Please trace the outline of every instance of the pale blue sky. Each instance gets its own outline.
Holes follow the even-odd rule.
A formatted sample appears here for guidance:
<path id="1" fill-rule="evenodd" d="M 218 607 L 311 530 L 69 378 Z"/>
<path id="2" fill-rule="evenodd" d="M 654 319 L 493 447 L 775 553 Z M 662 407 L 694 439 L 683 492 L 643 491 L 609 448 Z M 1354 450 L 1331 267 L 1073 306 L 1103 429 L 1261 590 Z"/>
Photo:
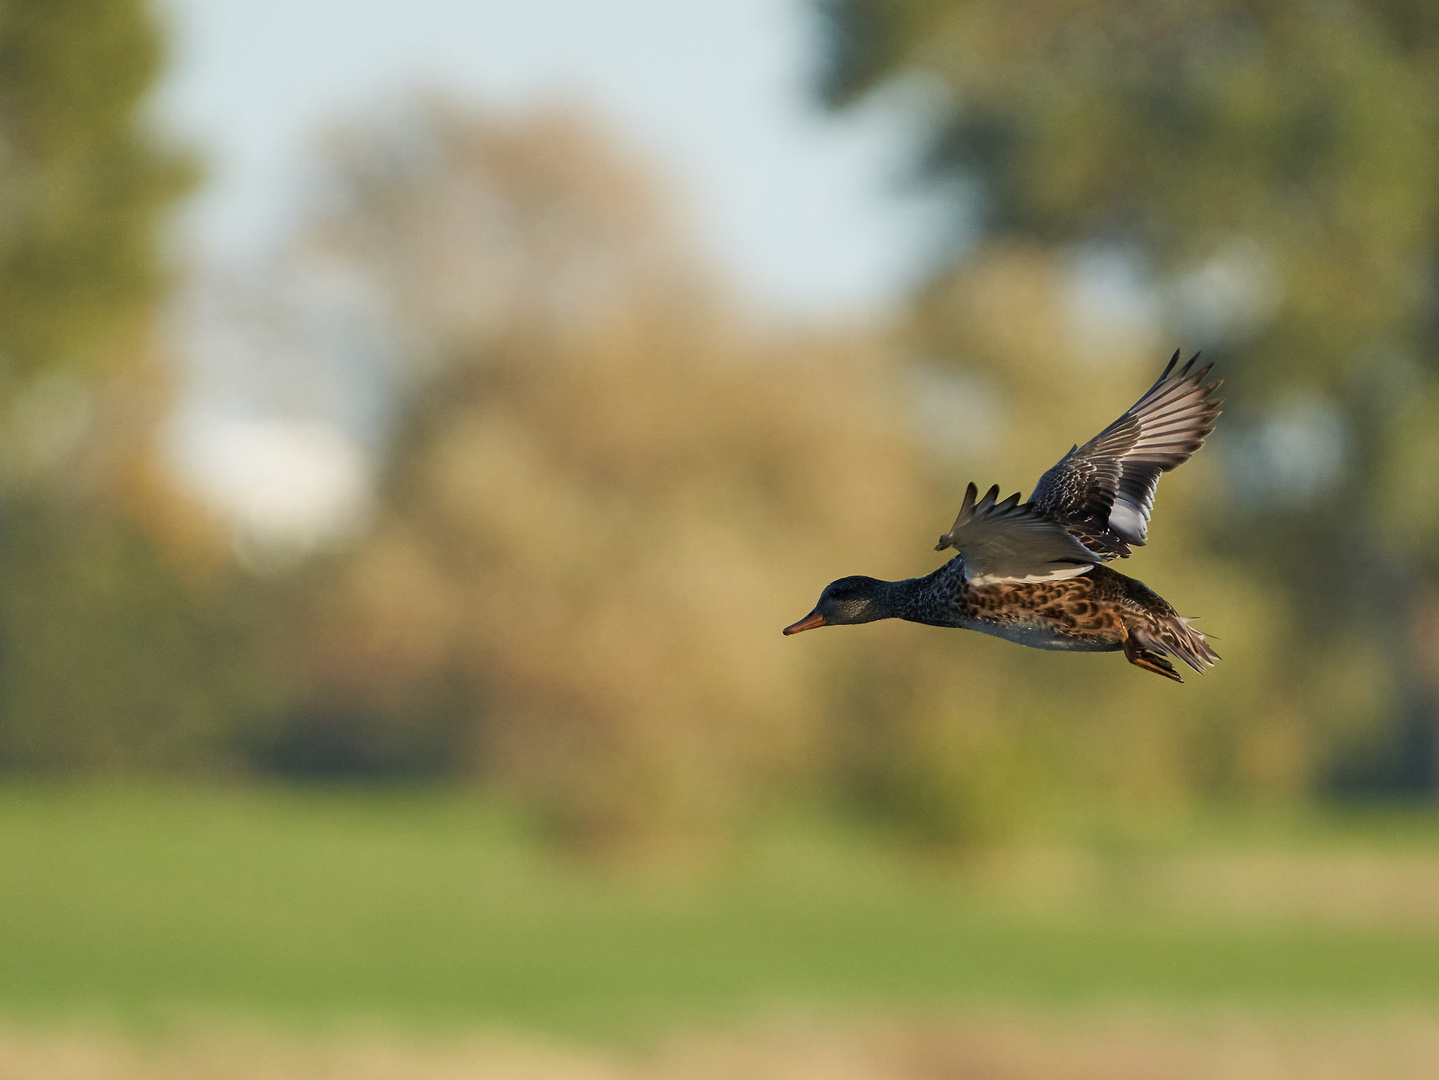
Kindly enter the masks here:
<path id="1" fill-rule="evenodd" d="M 211 182 L 192 208 L 188 224 L 204 253 L 222 262 L 253 260 L 282 232 L 303 180 L 307 149 L 318 126 L 362 112 L 391 94 L 417 88 L 448 90 L 489 106 L 508 107 L 556 97 L 585 101 L 671 179 L 698 219 L 703 240 L 760 310 L 779 316 L 882 310 L 913 278 L 933 222 L 923 203 L 898 194 L 915 139 L 902 111 L 879 104 L 842 118 L 819 112 L 808 91 L 818 48 L 807 0 L 164 0 L 175 32 L 174 63 L 160 99 L 162 112 L 211 162 Z"/>

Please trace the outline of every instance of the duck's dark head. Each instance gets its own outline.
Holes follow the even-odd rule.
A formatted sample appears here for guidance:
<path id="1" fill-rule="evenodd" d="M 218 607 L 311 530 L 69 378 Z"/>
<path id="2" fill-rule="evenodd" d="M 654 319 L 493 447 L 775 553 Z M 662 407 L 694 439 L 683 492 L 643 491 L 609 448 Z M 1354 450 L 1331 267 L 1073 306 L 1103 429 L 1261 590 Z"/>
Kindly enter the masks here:
<path id="1" fill-rule="evenodd" d="M 864 576 L 850 576 L 833 582 L 825 588 L 814 609 L 809 615 L 784 629 L 783 633 L 787 635 L 822 626 L 864 623 L 893 616 L 885 589 L 891 583 Z"/>

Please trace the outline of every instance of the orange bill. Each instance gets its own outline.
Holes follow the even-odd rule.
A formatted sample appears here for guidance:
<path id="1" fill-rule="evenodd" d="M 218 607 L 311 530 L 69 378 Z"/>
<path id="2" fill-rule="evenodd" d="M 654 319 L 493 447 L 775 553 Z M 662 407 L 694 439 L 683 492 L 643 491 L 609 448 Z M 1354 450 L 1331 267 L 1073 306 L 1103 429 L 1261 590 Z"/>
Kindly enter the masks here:
<path id="1" fill-rule="evenodd" d="M 817 612 L 812 612 L 801 620 L 785 628 L 782 634 L 787 635 L 810 629 L 827 625 L 826 618 Z"/>

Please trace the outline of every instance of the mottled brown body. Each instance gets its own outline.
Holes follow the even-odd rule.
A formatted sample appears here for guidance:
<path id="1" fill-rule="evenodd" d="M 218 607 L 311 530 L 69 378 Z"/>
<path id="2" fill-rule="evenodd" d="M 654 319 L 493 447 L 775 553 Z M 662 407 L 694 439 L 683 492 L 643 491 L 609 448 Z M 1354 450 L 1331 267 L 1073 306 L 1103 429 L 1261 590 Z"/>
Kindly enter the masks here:
<path id="1" fill-rule="evenodd" d="M 1139 581 L 1100 565 L 1077 577 L 1036 582 L 969 582 L 961 555 L 927 577 L 894 584 L 905 599 L 898 617 L 932 625 L 970 629 L 1043 650 L 1094 652 L 1124 651 L 1131 663 L 1172 679 L 1180 678 L 1162 654 L 1212 662 L 1213 652 L 1164 599 Z"/>
<path id="2" fill-rule="evenodd" d="M 964 574 L 963 559 L 958 557 L 926 579 L 917 579 L 913 596 L 916 601 L 901 618 L 937 625 L 971 629 L 1031 647 L 1049 650 L 1096 652 L 1124 651 L 1130 663 L 1181 682 L 1164 653 L 1212 661 L 1214 654 L 1166 601 L 1142 582 L 1100 565 L 1077 577 L 1037 582 L 970 583 Z"/>
<path id="3" fill-rule="evenodd" d="M 965 589 L 967 605 L 974 618 L 1002 624 L 1019 622 L 1043 625 L 1062 635 L 1110 644 L 1117 649 L 1127 635 L 1123 615 L 1122 598 L 1103 595 L 1108 591 L 1086 574 L 1078 578 L 1055 582 L 1021 583 L 1009 582 L 975 586 Z"/>

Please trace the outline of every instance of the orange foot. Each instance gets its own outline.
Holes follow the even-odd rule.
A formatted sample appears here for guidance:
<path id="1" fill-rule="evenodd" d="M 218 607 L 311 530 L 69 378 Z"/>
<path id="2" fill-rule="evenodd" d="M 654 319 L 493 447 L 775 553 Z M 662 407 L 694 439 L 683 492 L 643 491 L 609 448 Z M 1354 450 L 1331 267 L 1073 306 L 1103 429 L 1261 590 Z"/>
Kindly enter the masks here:
<path id="1" fill-rule="evenodd" d="M 1168 660 L 1163 656 L 1141 647 L 1133 637 L 1127 637 L 1124 642 L 1123 649 L 1126 658 L 1131 664 L 1181 683 L 1184 681 Z"/>

